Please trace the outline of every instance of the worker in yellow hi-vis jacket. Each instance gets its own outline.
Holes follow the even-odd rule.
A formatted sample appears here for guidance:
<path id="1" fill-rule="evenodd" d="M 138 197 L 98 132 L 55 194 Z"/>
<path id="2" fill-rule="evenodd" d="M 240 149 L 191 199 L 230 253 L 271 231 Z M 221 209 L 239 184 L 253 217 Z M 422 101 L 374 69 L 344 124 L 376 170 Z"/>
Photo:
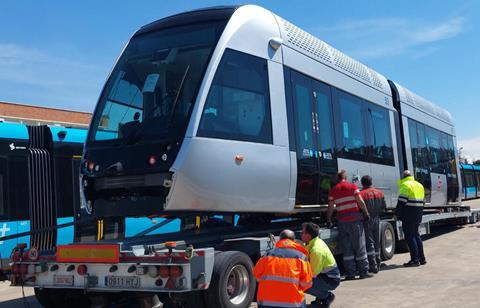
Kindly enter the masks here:
<path id="1" fill-rule="evenodd" d="M 406 267 L 413 267 L 426 264 L 426 259 L 424 253 L 423 244 L 419 232 L 419 226 L 422 220 L 424 203 L 424 189 L 423 185 L 414 179 L 409 170 L 404 170 L 403 177 L 399 182 L 399 194 L 398 203 L 396 209 L 396 215 L 402 222 L 402 226 L 405 238 L 410 251 L 411 260 L 403 265 Z"/>

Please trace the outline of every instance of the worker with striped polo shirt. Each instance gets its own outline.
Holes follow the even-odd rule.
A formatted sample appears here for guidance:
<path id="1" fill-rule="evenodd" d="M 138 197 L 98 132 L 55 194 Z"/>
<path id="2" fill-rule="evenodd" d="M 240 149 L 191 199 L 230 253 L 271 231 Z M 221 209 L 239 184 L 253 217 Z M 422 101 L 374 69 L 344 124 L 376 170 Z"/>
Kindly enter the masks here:
<path id="1" fill-rule="evenodd" d="M 372 277 L 368 272 L 369 266 L 366 249 L 364 228 L 363 221 L 369 219 L 369 214 L 365 204 L 356 185 L 347 181 L 347 174 L 345 170 L 341 170 L 337 175 L 338 182 L 329 193 L 329 200 L 327 216 L 327 222 L 332 227 L 332 218 L 334 207 L 336 208 L 336 218 L 338 222 L 339 235 L 338 242 L 343 253 L 343 262 L 346 273 L 345 280 L 354 280 L 358 272 L 360 279 Z"/>
<path id="2" fill-rule="evenodd" d="M 374 187 L 372 177 L 368 175 L 364 175 L 361 179 L 362 189 L 360 194 L 366 205 L 370 216 L 369 220 L 364 222 L 366 246 L 369 264 L 369 271 L 373 273 L 379 273 L 381 261 L 380 248 L 380 218 L 381 214 L 386 208 L 386 203 L 384 195 L 382 191 Z"/>

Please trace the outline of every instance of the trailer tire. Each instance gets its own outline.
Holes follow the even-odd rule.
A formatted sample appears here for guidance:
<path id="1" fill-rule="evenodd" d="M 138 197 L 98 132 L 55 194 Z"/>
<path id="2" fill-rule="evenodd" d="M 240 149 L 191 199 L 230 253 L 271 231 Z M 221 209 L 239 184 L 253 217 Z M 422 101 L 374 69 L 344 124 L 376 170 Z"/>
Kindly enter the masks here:
<path id="1" fill-rule="evenodd" d="M 52 300 L 48 291 L 50 291 L 48 289 L 36 288 L 34 288 L 34 293 L 37 300 L 43 307 L 55 307 L 54 303 Z"/>
<path id="2" fill-rule="evenodd" d="M 474 224 L 478 222 L 478 218 L 477 213 L 472 213 L 469 217 L 469 222 L 470 224 Z"/>
<path id="3" fill-rule="evenodd" d="M 68 303 L 68 306 L 72 308 L 83 307 L 90 307 L 90 301 L 88 297 L 80 290 L 70 290 L 56 289 L 34 288 L 35 297 L 40 304 L 45 307 L 50 308 L 56 308 L 65 307 L 65 303 Z"/>
<path id="4" fill-rule="evenodd" d="M 205 299 L 206 307 L 231 308 L 248 308 L 254 297 L 256 289 L 256 281 L 253 274 L 253 264 L 249 256 L 242 252 L 234 251 L 226 251 L 215 255 L 213 271 L 210 286 L 205 293 Z"/>
<path id="5" fill-rule="evenodd" d="M 390 260 L 393 256 L 395 252 L 395 232 L 393 226 L 389 223 L 381 220 L 380 225 L 380 254 L 381 258 L 383 261 Z"/>

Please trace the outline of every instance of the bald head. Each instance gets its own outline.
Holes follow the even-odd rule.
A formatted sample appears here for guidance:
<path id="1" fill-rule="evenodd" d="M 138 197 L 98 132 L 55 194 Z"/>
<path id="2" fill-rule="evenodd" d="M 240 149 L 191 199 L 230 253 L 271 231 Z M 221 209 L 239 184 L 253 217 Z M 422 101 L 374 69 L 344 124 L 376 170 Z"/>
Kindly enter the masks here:
<path id="1" fill-rule="evenodd" d="M 292 230 L 286 229 L 281 232 L 279 236 L 281 240 L 286 239 L 295 240 L 295 234 Z"/>
<path id="2" fill-rule="evenodd" d="M 410 176 L 411 176 L 411 172 L 408 170 L 404 170 L 403 173 L 403 178 Z"/>

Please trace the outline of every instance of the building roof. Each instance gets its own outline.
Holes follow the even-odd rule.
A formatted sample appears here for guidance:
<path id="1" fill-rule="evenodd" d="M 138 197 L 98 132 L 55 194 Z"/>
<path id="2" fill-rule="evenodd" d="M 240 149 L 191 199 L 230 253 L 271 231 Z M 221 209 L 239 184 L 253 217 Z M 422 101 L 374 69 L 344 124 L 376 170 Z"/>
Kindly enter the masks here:
<path id="1" fill-rule="evenodd" d="M 4 121 L 15 122 L 41 123 L 44 124 L 58 124 L 66 126 L 88 126 L 92 115 L 91 113 L 54 108 L 7 102 L 0 102 L 0 116 Z"/>

